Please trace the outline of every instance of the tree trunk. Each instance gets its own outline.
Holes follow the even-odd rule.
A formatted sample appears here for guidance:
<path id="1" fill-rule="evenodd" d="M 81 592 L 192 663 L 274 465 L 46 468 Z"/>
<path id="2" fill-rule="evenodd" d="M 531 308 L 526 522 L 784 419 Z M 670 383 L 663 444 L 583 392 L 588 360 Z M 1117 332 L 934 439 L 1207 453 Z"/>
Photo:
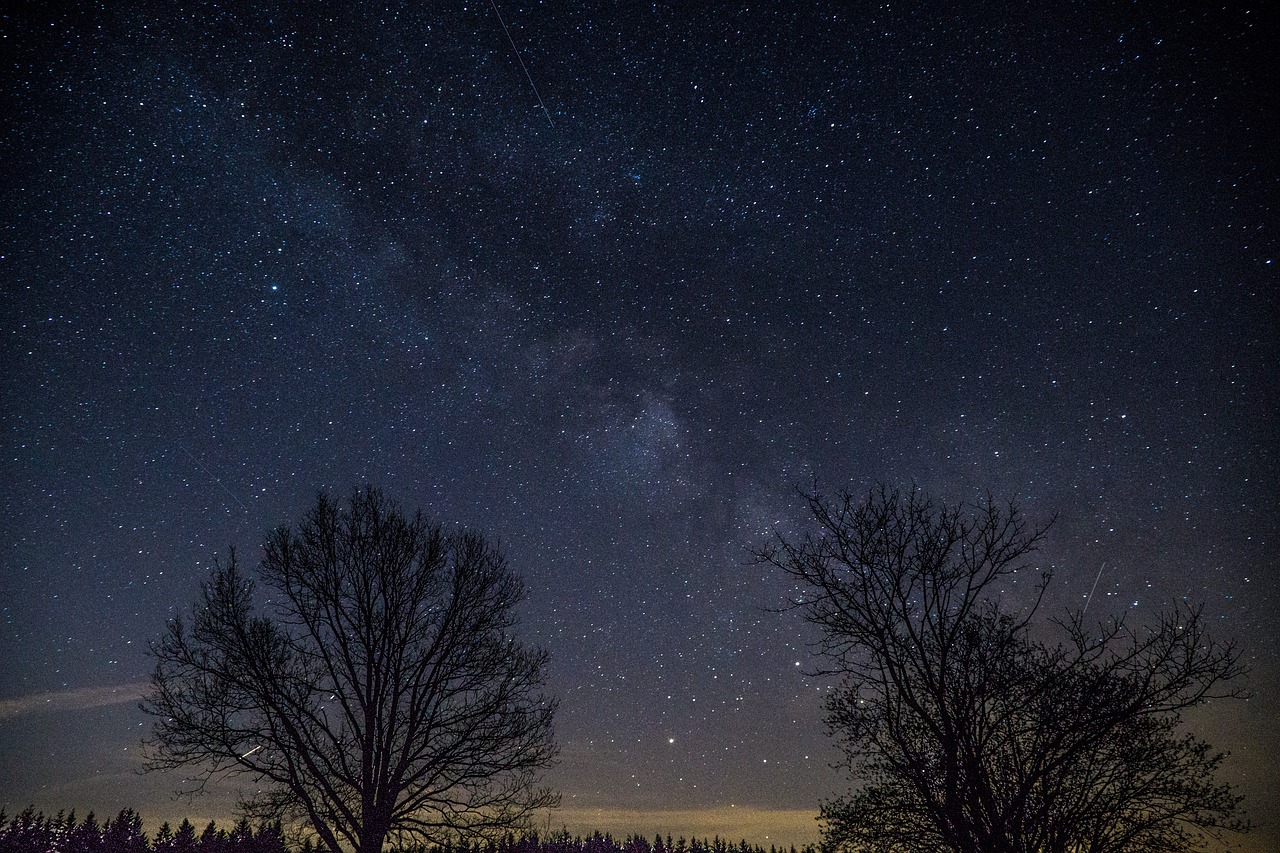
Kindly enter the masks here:
<path id="1" fill-rule="evenodd" d="M 370 826 L 366 824 L 362 829 L 360 837 L 360 845 L 358 853 L 382 853 L 386 837 L 386 826 Z"/>

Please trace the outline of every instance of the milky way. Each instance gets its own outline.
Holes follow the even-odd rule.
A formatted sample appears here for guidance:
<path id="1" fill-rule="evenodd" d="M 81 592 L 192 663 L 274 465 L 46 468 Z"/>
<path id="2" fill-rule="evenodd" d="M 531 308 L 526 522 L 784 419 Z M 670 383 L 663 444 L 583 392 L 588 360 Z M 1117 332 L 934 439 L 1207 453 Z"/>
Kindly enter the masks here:
<path id="1" fill-rule="evenodd" d="M 749 558 L 771 533 L 805 526 L 798 488 L 913 482 L 945 499 L 1012 498 L 1037 523 L 1058 516 L 1041 560 L 1055 571 L 1051 606 L 1082 605 L 1100 574 L 1089 611 L 1148 615 L 1172 599 L 1199 600 L 1254 667 L 1252 702 L 1207 710 L 1200 723 L 1263 821 L 1274 817 L 1277 692 L 1278 529 L 1275 73 L 1260 11 L 1232 4 L 1203 15 L 1152 3 L 1103 3 L 956 14 L 947 4 L 893 6 L 507 3 L 489 4 L 82 4 L 64 11 L 42 5 L 5 18 L 3 165 L 4 507 L 0 660 L 0 802 L 111 813 L 128 804 L 150 817 L 223 814 L 227 800 L 172 802 L 173 779 L 134 776 L 146 721 L 133 703 L 151 668 L 144 650 L 230 545 L 251 556 L 269 528 L 297 520 L 317 493 L 376 483 L 406 506 L 497 538 L 531 587 L 521 633 L 550 650 L 562 761 L 552 776 L 566 808 L 549 819 L 570 829 L 744 835 L 756 842 L 813 840 L 817 803 L 845 789 L 820 719 L 823 690 L 797 614 L 776 612 L 789 588 Z"/>

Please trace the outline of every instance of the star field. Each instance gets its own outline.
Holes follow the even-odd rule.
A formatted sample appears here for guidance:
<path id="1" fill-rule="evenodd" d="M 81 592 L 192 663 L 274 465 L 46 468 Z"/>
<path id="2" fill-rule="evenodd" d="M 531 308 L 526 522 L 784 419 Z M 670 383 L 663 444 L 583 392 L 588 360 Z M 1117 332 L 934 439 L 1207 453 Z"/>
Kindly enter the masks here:
<path id="1" fill-rule="evenodd" d="M 806 524 L 795 488 L 914 482 L 947 499 L 1012 498 L 1037 522 L 1058 515 L 1042 559 L 1056 570 L 1052 606 L 1082 605 L 1103 565 L 1090 610 L 1152 612 L 1175 597 L 1201 601 L 1255 667 L 1251 702 L 1206 710 L 1203 734 L 1235 753 L 1228 770 L 1246 791 L 1266 850 L 1280 812 L 1271 782 L 1280 673 L 1276 381 L 1276 90 L 1268 38 L 1275 15 L 1248 3 L 1177 11 L 1156 3 L 1049 4 L 957 12 L 945 4 L 499 4 L 511 42 L 490 4 L 212 3 L 34 5 L 0 18 L 5 123 L 0 138 L 4 516 L 0 600 L 0 804 L 196 816 L 230 801 L 171 802 L 169 780 L 133 775 L 145 720 L 132 704 L 151 668 L 144 650 L 229 545 L 251 558 L 268 529 L 297 520 L 321 487 L 341 495 L 366 481 L 446 522 L 474 526 L 502 543 L 531 588 L 521 633 L 551 651 L 564 809 L 551 819 L 572 829 L 742 835 L 757 843 L 812 841 L 817 803 L 845 789 L 821 723 L 822 692 L 797 614 L 776 613 L 786 582 L 752 563 L 748 549 Z"/>

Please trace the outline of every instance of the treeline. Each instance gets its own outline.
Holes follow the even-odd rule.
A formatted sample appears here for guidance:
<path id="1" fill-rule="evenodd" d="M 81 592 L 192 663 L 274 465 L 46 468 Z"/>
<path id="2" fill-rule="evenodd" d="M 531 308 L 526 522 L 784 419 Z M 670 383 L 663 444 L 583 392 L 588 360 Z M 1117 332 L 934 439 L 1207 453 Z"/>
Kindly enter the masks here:
<path id="1" fill-rule="evenodd" d="M 244 818 L 228 830 L 210 822 L 200 831 L 186 819 L 174 830 L 166 821 L 151 839 L 143 830 L 140 815 L 126 807 L 114 818 L 99 823 L 92 812 L 81 822 L 73 811 L 48 817 L 31 806 L 11 818 L 0 809 L 0 853 L 290 853 L 291 849 L 306 853 L 318 851 L 310 840 L 290 848 L 279 823 L 261 825 L 256 829 Z M 426 846 L 420 845 L 401 849 L 401 853 L 818 853 L 814 845 L 786 848 L 753 846 L 744 841 L 734 844 L 718 837 L 711 840 L 654 836 L 652 841 L 642 836 L 629 836 L 620 841 L 607 834 L 596 833 L 585 838 L 564 832 L 541 838 L 536 834 L 519 837 L 510 836 L 501 842 Z"/>
<path id="2" fill-rule="evenodd" d="M 230 829 L 220 828 L 212 821 L 199 831 L 187 819 L 175 830 L 166 821 L 151 840 L 143 831 L 141 817 L 131 809 L 123 809 L 115 818 L 99 823 L 91 811 L 83 821 L 77 820 L 74 810 L 69 813 L 59 812 L 51 818 L 29 807 L 11 818 L 0 809 L 0 853 L 288 853 L 280 824 L 269 824 L 254 828 L 244 818 Z"/>
<path id="3" fill-rule="evenodd" d="M 781 848 L 775 845 L 766 848 L 743 841 L 732 843 L 718 836 L 713 839 L 692 839 L 655 836 L 652 842 L 643 836 L 628 836 L 620 841 L 607 834 L 596 833 L 588 837 L 574 836 L 563 832 L 544 839 L 535 834 L 517 838 L 508 838 L 500 843 L 418 846 L 403 849 L 401 853 L 817 853 L 817 846 L 809 844 L 798 850 L 795 846 Z"/>

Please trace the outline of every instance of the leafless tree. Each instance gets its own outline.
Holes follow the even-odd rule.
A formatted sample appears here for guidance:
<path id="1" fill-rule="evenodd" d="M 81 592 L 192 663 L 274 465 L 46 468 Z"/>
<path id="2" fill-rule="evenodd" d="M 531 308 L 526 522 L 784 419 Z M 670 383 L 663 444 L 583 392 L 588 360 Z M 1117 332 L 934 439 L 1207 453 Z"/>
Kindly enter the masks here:
<path id="1" fill-rule="evenodd" d="M 999 853 L 1109 853 L 1116 851 L 1190 851 L 1250 829 L 1234 789 L 1213 779 L 1225 756 L 1181 729 L 1182 712 L 1198 704 L 1243 693 L 1231 684 L 1243 673 L 1235 647 L 1209 638 L 1201 609 L 1176 605 L 1151 625 L 1134 629 L 1122 617 L 1089 625 L 1080 613 L 1039 625 L 1038 614 L 1049 577 L 1028 564 L 1046 530 L 1031 527 L 1015 508 L 988 501 L 973 507 L 937 505 L 915 489 L 902 493 L 878 485 L 866 497 L 806 495 L 819 532 L 791 541 L 781 538 L 759 555 L 797 580 L 805 592 L 793 601 L 820 630 L 819 646 L 829 672 L 844 679 L 827 703 L 828 722 L 857 786 L 849 795 L 823 804 L 824 837 L 830 849 L 840 851 Z M 1014 613 L 1000 599 L 1016 578 L 1030 582 L 1035 594 Z"/>
<path id="2" fill-rule="evenodd" d="M 554 761 L 553 702 L 540 694 L 546 653 L 520 645 L 511 635 L 524 586 L 498 550 L 477 533 L 448 533 L 417 515 L 408 518 L 376 489 L 356 491 L 346 508 L 322 494 L 296 530 L 281 527 L 268 536 L 258 575 L 265 588 L 260 596 L 232 553 L 226 565 L 217 565 L 187 617 L 173 619 L 152 649 L 156 665 L 144 709 L 155 718 L 149 758 L 152 768 L 194 767 L 197 789 L 218 775 L 244 773 L 254 779 L 261 792 L 245 802 L 251 810 L 302 819 L 325 850 L 380 853 L 385 842 L 487 837 L 524 826 L 535 811 L 556 804 L 559 796 L 537 785 L 540 772 Z"/>

